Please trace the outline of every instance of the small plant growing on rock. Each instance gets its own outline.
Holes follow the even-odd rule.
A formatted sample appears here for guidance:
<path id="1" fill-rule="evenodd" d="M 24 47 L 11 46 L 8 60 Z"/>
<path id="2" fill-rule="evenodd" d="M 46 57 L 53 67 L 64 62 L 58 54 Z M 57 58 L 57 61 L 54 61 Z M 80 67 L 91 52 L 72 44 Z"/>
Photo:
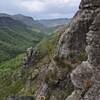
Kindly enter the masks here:
<path id="1" fill-rule="evenodd" d="M 88 54 L 87 56 L 86 52 L 81 52 L 79 56 L 79 60 L 82 61 L 86 61 L 88 58 Z"/>

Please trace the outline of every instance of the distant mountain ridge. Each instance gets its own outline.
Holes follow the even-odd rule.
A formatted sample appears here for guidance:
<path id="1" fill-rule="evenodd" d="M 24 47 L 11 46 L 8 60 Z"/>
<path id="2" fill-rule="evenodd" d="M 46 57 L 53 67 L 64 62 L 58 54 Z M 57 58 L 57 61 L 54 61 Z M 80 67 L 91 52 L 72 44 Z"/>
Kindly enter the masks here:
<path id="1" fill-rule="evenodd" d="M 37 20 L 38 22 L 42 24 L 46 27 L 55 27 L 67 24 L 71 21 L 71 18 L 58 18 L 56 19 L 48 19 L 44 20 L 46 19 L 42 20 Z"/>
<path id="2" fill-rule="evenodd" d="M 8 16 L 9 17 L 0 17 L 0 26 L 16 26 L 14 25 L 21 26 L 25 27 L 27 26 L 19 21 L 17 21 L 13 19 Z"/>
<path id="3" fill-rule="evenodd" d="M 39 23 L 32 18 L 32 17 L 20 14 L 12 15 L 7 14 L 3 13 L 0 13 L 0 17 L 9 17 L 13 19 L 21 22 L 27 26 L 29 28 L 37 28 L 41 31 L 46 32 L 47 31 L 46 27 L 42 24 Z"/>
<path id="4" fill-rule="evenodd" d="M 38 26 L 36 27 L 41 27 L 45 28 L 43 27 L 47 28 L 52 27 L 56 27 L 62 25 L 64 25 L 70 22 L 71 20 L 71 18 L 61 18 L 49 19 L 45 19 L 41 20 L 43 19 L 39 20 L 34 20 L 32 17 L 20 14 L 11 15 L 3 13 L 0 13 L 0 17 L 11 17 L 13 19 L 20 21 L 26 25 L 30 27 L 36 26 L 34 27 Z"/>

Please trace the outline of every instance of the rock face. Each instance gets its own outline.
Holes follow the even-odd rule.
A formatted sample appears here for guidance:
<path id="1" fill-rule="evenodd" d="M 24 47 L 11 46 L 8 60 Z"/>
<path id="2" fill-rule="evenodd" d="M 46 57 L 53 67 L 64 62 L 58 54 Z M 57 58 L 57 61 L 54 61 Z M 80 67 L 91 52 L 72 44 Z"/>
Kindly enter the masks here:
<path id="1" fill-rule="evenodd" d="M 82 0 L 79 8 L 80 8 L 73 19 L 73 20 L 69 28 L 65 32 L 62 36 L 57 47 L 56 56 L 60 57 L 65 56 L 63 57 L 67 57 L 71 50 L 78 52 L 76 53 L 83 51 L 81 50 L 86 50 L 86 51 L 88 55 L 88 60 L 84 62 L 78 66 L 72 71 L 71 76 L 72 83 L 73 83 L 75 88 L 74 91 L 66 100 L 100 100 L 100 0 Z"/>
<path id="2" fill-rule="evenodd" d="M 38 100 L 39 97 L 45 97 L 47 94 L 48 88 L 47 84 L 43 84 L 43 86 L 42 84 L 40 88 L 37 92 L 36 95 L 36 99 Z"/>
<path id="3" fill-rule="evenodd" d="M 88 31 L 90 26 L 93 21 L 94 15 L 93 17 L 94 13 L 94 10 L 92 9 L 86 9 L 82 8 L 84 9 L 79 9 L 79 10 L 74 17 L 70 25 L 70 26 L 61 37 L 56 50 L 55 55 L 56 56 L 60 57 L 64 57 L 66 58 L 70 52 L 74 50 L 74 51 L 78 53 L 85 50 L 86 44 L 86 34 Z"/>

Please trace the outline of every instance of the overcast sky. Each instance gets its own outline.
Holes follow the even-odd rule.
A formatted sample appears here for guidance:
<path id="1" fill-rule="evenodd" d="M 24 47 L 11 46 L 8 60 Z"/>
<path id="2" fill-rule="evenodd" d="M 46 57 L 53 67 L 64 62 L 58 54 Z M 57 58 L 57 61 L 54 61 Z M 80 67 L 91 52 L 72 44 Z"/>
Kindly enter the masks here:
<path id="1" fill-rule="evenodd" d="M 36 19 L 46 19 L 61 18 L 69 18 L 73 16 L 77 10 L 80 2 L 80 0 L 0 0 L 0 11 L 1 13 L 16 14 L 22 14 L 31 16 L 35 18 Z"/>

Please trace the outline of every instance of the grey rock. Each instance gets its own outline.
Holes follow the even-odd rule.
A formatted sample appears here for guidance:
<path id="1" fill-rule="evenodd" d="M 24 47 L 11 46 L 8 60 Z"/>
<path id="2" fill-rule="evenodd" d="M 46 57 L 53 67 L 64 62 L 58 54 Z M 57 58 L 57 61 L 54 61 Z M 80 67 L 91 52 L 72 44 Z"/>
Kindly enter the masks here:
<path id="1" fill-rule="evenodd" d="M 86 88 L 85 83 L 86 81 L 90 81 L 92 85 L 93 70 L 91 65 L 87 62 L 84 62 L 76 68 L 71 74 L 71 79 L 75 87 L 75 88 L 82 89 Z"/>
<path id="2" fill-rule="evenodd" d="M 65 100 L 80 100 L 81 98 L 81 91 L 80 90 L 76 90 L 70 95 L 72 96 L 70 96 Z"/>
<path id="3" fill-rule="evenodd" d="M 71 23 L 72 24 L 70 24 L 68 29 L 66 29 L 65 33 L 63 33 L 60 39 L 56 49 L 55 51 L 55 55 L 53 56 L 62 57 L 66 58 L 67 56 L 70 52 L 70 51 L 74 51 L 78 53 L 82 51 L 85 51 L 86 43 L 86 34 L 89 30 L 89 28 L 91 24 L 93 21 L 93 17 L 94 11 L 91 9 L 83 9 L 85 10 L 80 9 L 76 14 L 73 19 Z"/>
<path id="4" fill-rule="evenodd" d="M 86 51 L 88 55 L 88 60 L 86 62 L 82 62 L 82 64 L 81 64 L 77 67 L 76 68 L 71 74 L 71 79 L 74 85 L 75 89 L 75 91 L 79 91 L 80 89 L 81 94 L 79 100 L 100 100 L 100 0 L 82 0 L 80 6 L 80 8 L 82 11 L 87 10 L 93 10 L 94 13 L 88 18 L 92 19 L 92 23 L 90 23 L 88 29 L 86 33 L 85 31 L 86 37 L 86 43 L 87 41 L 86 47 Z M 71 96 L 70 96 L 65 100 L 78 100 L 74 98 L 74 97 L 78 95 L 73 92 Z M 82 25 L 84 24 L 82 23 L 81 23 Z M 75 25 L 74 27 L 76 27 Z M 74 34 L 73 36 L 75 36 Z M 86 14 L 85 15 L 86 17 Z"/>
<path id="5" fill-rule="evenodd" d="M 31 47 L 26 50 L 26 55 L 23 59 L 22 66 L 22 68 L 27 68 L 35 61 L 36 57 L 36 51 Z"/>
<path id="6" fill-rule="evenodd" d="M 82 0 L 80 6 L 81 9 L 85 9 L 86 7 L 86 9 L 89 8 L 91 9 L 100 7 L 100 0 Z"/>
<path id="7" fill-rule="evenodd" d="M 46 97 L 46 96 L 48 89 L 48 85 L 44 83 L 45 84 L 42 84 L 38 90 L 35 95 L 37 97 L 35 98 L 42 97 Z"/>

